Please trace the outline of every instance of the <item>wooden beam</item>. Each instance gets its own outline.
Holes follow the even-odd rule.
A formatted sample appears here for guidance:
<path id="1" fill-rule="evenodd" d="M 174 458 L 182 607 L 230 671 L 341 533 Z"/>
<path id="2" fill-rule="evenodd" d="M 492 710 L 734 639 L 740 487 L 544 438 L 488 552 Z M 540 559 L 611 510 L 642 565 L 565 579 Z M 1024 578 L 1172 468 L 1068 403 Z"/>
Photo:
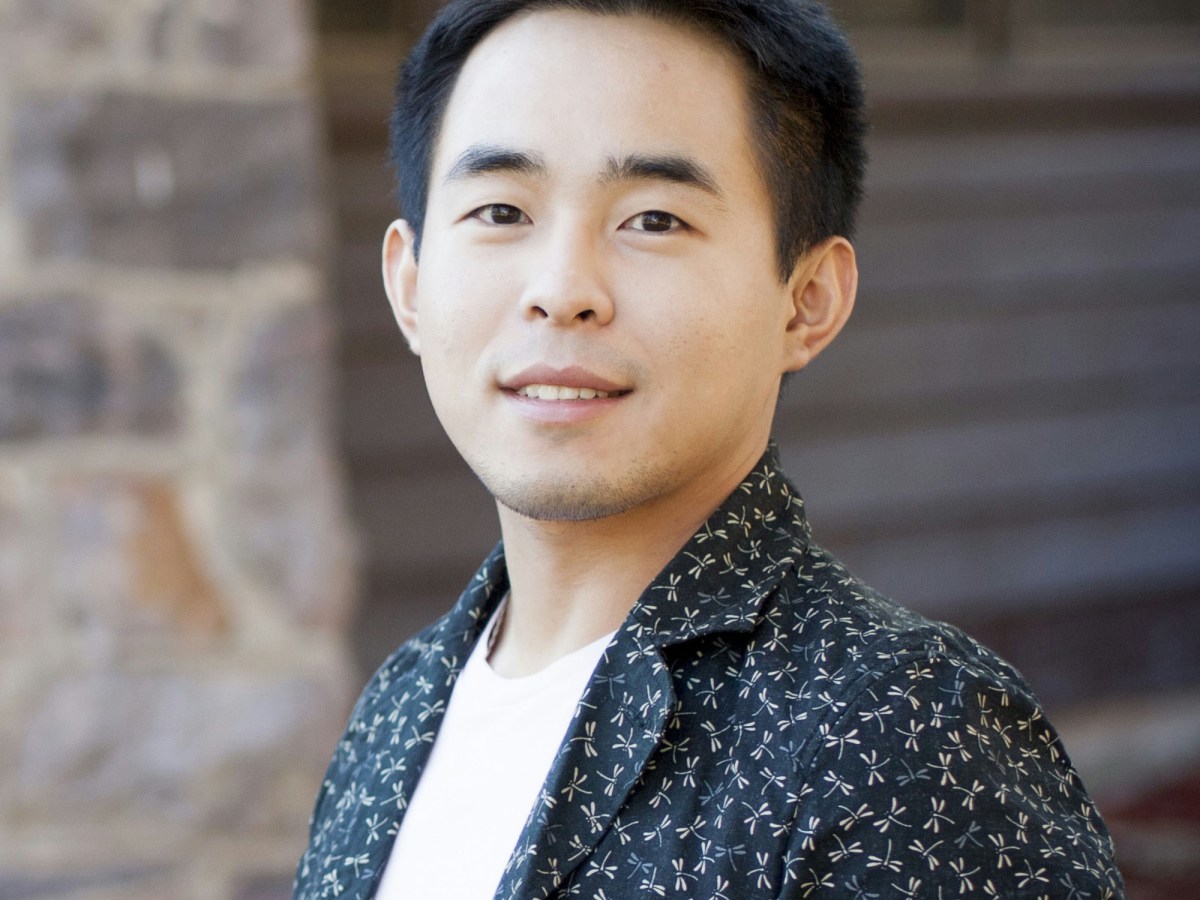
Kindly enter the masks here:
<path id="1" fill-rule="evenodd" d="M 1011 57 L 1015 40 L 1016 25 L 1015 4 L 1012 0 L 966 0 L 967 24 L 971 33 L 973 46 L 980 57 L 989 61 L 1005 61 Z"/>

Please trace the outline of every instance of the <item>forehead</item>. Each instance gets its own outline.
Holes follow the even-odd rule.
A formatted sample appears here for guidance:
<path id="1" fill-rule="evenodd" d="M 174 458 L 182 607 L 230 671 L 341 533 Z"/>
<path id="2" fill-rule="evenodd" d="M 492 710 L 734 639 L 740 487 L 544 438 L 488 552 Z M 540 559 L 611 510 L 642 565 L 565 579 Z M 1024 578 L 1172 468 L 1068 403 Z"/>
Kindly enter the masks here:
<path id="1" fill-rule="evenodd" d="M 748 96 L 742 63 L 730 50 L 694 28 L 637 15 L 600 15 L 568 10 L 542 10 L 515 16 L 487 36 L 469 55 L 449 100 L 436 148 L 432 174 L 434 184 L 451 159 L 475 143 L 535 149 L 553 160 L 596 161 L 592 157 L 642 151 L 684 152 L 722 159 L 729 165 L 753 163 L 748 140 Z"/>

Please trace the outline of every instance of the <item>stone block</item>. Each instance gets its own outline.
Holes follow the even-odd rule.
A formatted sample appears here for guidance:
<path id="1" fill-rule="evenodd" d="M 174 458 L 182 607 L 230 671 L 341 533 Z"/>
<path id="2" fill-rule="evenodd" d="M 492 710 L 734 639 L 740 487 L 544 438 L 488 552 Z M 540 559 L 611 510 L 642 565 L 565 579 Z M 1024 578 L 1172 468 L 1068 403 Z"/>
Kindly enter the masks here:
<path id="1" fill-rule="evenodd" d="M 330 325 L 324 310 L 311 306 L 286 311 L 265 322 L 251 335 L 235 379 L 229 442 L 231 466 L 223 508 L 229 544 L 241 569 L 275 601 L 293 621 L 332 628 L 344 624 L 352 597 L 352 553 L 340 479 L 329 429 L 330 357 Z"/>
<path id="2" fill-rule="evenodd" d="M 250 877 L 237 887 L 233 900 L 291 900 L 293 895 L 292 888 L 292 874 L 283 875 L 267 875 Z"/>
<path id="3" fill-rule="evenodd" d="M 228 628 L 228 615 L 209 575 L 205 561 L 194 542 L 174 486 L 162 480 L 77 475 L 60 480 L 52 489 L 51 558 L 56 561 L 48 580 L 59 627 L 116 636 L 159 634 L 178 639 L 222 632 Z"/>
<path id="4" fill-rule="evenodd" d="M 312 55 L 308 37 L 311 30 L 309 3 L 302 0 L 192 0 L 198 56 L 204 61 L 214 65 L 238 67 L 262 67 L 277 71 L 302 72 Z"/>
<path id="5" fill-rule="evenodd" d="M 149 333 L 120 333 L 100 321 L 93 304 L 79 297 L 61 296 L 0 305 L 0 441 L 73 436 L 92 433 L 167 434 L 181 419 L 180 370 L 168 347 Z"/>
<path id="6" fill-rule="evenodd" d="M 300 839 L 323 767 L 344 715 L 342 690 L 333 676 L 306 676 L 252 672 L 230 666 L 227 671 L 130 673 L 95 670 L 59 679 L 29 705 L 15 760 L 0 787 L 0 820 L 19 821 L 34 829 L 47 823 L 70 821 L 79 829 L 93 827 L 128 828 L 134 823 L 154 821 L 165 835 L 210 830 L 227 838 L 242 834 L 287 833 Z"/>
<path id="7" fill-rule="evenodd" d="M 249 336 L 236 377 L 232 409 L 237 451 L 244 465 L 253 469 L 272 459 L 277 463 L 281 457 L 304 460 L 323 453 L 328 445 L 332 382 L 333 328 L 328 311 L 314 304 L 284 310 L 260 323 Z"/>
<path id="8" fill-rule="evenodd" d="M 12 67 L 48 60 L 55 60 L 62 63 L 111 52 L 117 18 L 111 15 L 111 8 L 95 0 L 9 0 L 0 4 L 0 48 L 6 61 L 3 65 Z"/>
<path id="9" fill-rule="evenodd" d="M 32 512 L 17 475 L 0 471 L 0 639 L 25 635 L 34 629 L 38 614 L 39 599 L 35 593 L 35 575 L 31 561 L 33 554 L 31 527 Z"/>
<path id="10" fill-rule="evenodd" d="M 0 5 L 0 49 L 10 66 L 32 72 L 49 61 L 59 64 L 127 68 L 133 66 L 200 62 L 215 68 L 297 74 L 303 71 L 310 58 L 308 3 L 303 0 L 144 0 L 115 4 L 108 0 L 10 0 Z"/>
<path id="11" fill-rule="evenodd" d="M 171 892 L 171 881 L 157 868 L 120 867 L 87 872 L 42 874 L 34 872 L 10 872 L 0 870 L 0 898 L 20 900 L 109 900 L 157 900 L 178 895 Z"/>
<path id="12" fill-rule="evenodd" d="M 178 268 L 227 268 L 257 261 L 307 259 L 317 257 L 326 234 L 318 177 L 319 126 L 313 105 L 304 101 L 232 102 L 110 93 L 25 97 L 15 107 L 11 177 L 15 207 L 25 221 L 30 252 L 37 258 L 102 261 L 131 266 Z"/>

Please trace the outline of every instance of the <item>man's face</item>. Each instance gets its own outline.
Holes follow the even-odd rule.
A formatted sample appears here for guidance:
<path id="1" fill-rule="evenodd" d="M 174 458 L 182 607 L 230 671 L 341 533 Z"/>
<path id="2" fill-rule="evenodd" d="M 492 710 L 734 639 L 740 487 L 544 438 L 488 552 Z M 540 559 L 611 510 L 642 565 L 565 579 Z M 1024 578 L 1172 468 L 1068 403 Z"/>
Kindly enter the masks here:
<path id="1" fill-rule="evenodd" d="M 723 49 L 688 30 L 643 18 L 556 11 L 523 15 L 501 26 L 472 52 L 453 91 L 434 156 L 419 264 L 392 248 L 385 271 L 402 326 L 421 359 L 432 402 L 451 440 L 502 505 L 534 519 L 596 519 L 638 508 L 671 509 L 673 502 L 704 492 L 728 493 L 766 446 L 781 373 L 794 365 L 786 333 L 795 314 L 791 288 L 778 279 L 771 206 L 749 142 L 746 93 L 739 63 Z"/>

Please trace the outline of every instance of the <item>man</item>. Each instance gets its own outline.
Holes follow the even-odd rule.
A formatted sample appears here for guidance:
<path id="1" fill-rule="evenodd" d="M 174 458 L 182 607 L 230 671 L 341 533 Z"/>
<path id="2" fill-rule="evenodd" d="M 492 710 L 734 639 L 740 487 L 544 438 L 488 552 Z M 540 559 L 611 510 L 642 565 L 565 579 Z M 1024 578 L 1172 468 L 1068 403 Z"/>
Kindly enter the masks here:
<path id="1" fill-rule="evenodd" d="M 386 290 L 448 435 L 496 499 L 503 539 L 450 614 L 396 651 L 363 693 L 322 787 L 296 885 L 296 897 L 534 898 L 547 897 L 1118 897 L 1123 892 L 1106 831 L 1029 689 L 1010 667 L 954 629 L 919 618 L 869 590 L 812 541 L 798 493 L 779 471 L 769 432 L 782 376 L 802 368 L 836 336 L 852 310 L 857 278 L 851 234 L 864 163 L 861 89 L 853 56 L 820 7 L 802 0 L 464 0 L 445 7 L 403 69 L 392 134 L 405 220 L 388 230 L 383 256 Z"/>

